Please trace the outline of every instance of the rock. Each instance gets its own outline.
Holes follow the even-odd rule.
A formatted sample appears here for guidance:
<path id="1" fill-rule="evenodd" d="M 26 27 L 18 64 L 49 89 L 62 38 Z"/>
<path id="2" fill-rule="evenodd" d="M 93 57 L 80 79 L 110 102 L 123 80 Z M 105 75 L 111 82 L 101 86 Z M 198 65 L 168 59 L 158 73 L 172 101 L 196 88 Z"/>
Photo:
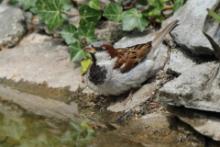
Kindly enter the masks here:
<path id="1" fill-rule="evenodd" d="M 185 109 L 179 108 L 172 108 L 172 111 L 179 119 L 188 124 L 194 129 L 200 133 L 213 139 L 213 140 L 220 141 L 220 119 L 216 114 L 203 112 L 199 111 Z"/>
<path id="2" fill-rule="evenodd" d="M 174 146 L 193 147 L 203 146 L 204 144 L 204 140 L 202 136 L 199 137 L 185 128 L 183 127 L 177 126 L 177 122 L 173 121 L 172 117 L 168 114 L 160 113 L 151 113 L 153 114 L 148 114 L 144 116 L 141 118 L 130 121 L 128 125 L 120 128 L 111 132 L 109 132 L 98 134 L 92 145 L 94 147 L 102 146 L 107 147 L 113 147 L 111 146 L 118 147 L 143 147 L 147 146 L 152 147 L 170 147 Z"/>
<path id="3" fill-rule="evenodd" d="M 70 119 L 78 121 L 79 117 L 77 105 L 75 104 L 68 105 L 63 102 L 58 101 L 50 99 L 45 99 L 38 96 L 36 96 L 20 92 L 20 91 L 12 89 L 9 87 L 7 87 L 0 85 L 0 100 L 6 102 L 10 103 L 15 104 L 25 110 L 30 113 L 30 112 L 37 115 L 42 116 L 49 118 L 61 120 L 65 121 Z"/>
<path id="4" fill-rule="evenodd" d="M 190 108 L 209 111 L 220 112 L 220 102 L 219 98 L 220 94 L 219 87 L 219 83 L 218 85 L 220 77 L 219 68 L 219 63 L 215 62 L 206 62 L 208 63 L 203 63 L 198 65 L 194 65 L 193 67 L 183 72 L 180 76 L 165 84 L 159 91 L 159 99 L 163 102 L 169 105 L 182 106 L 187 107 L 185 108 Z"/>
<path id="5" fill-rule="evenodd" d="M 165 70 L 170 70 L 180 74 L 183 72 L 184 72 L 192 67 L 196 64 L 192 59 L 181 51 L 179 50 L 181 49 L 172 49 L 170 53 L 170 57 L 169 60 L 165 66 Z"/>
<path id="6" fill-rule="evenodd" d="M 210 43 L 203 33 L 207 17 L 208 14 L 207 9 L 211 9 L 215 8 L 219 4 L 219 0 L 214 0 L 210 1 L 204 0 L 188 0 L 184 6 L 177 11 L 174 15 L 174 16 L 169 19 L 163 24 L 166 24 L 172 21 L 178 19 L 179 21 L 179 25 L 170 33 L 173 37 L 175 42 L 179 45 L 189 50 L 194 54 L 199 55 L 212 55 L 213 53 L 213 49 Z M 216 30 L 215 32 L 211 34 L 216 34 Z M 211 28 L 214 25 L 210 25 Z"/>
<path id="7" fill-rule="evenodd" d="M 127 112 L 132 109 L 138 106 L 139 106 L 145 102 L 154 95 L 154 93 L 156 90 L 157 86 L 156 82 L 154 82 L 152 83 L 146 84 L 143 86 L 137 91 L 133 94 L 129 96 L 124 100 L 120 102 L 118 102 L 109 106 L 107 109 L 108 110 L 112 112 Z"/>
<path id="8" fill-rule="evenodd" d="M 98 40 L 104 40 L 110 42 L 114 42 L 118 40 L 118 39 L 122 37 L 123 33 L 122 29 L 120 24 L 115 22 L 110 21 L 106 21 L 104 22 L 96 28 L 95 32 L 95 36 L 96 35 Z"/>
<path id="9" fill-rule="evenodd" d="M 34 83 L 40 84 L 45 83 L 50 87 L 54 88 L 58 88 L 69 87 L 70 91 L 75 91 L 78 87 L 83 85 L 80 79 L 81 79 L 80 71 L 77 67 L 76 69 L 70 58 L 67 47 L 60 45 L 47 36 L 36 34 L 31 34 L 22 40 L 22 42 L 12 50 L 4 50 L 0 52 L 0 78 L 5 78 L 17 82 L 21 80 L 29 82 Z"/>
<path id="10" fill-rule="evenodd" d="M 3 5 L 0 5 L 0 21 L 1 19 L 0 27 L 0 48 L 5 47 L 10 47 L 15 46 L 20 39 L 21 39 L 25 32 L 25 29 L 23 23 L 22 25 L 22 21 L 24 21 L 24 15 L 22 11 L 18 8 L 11 7 Z"/>

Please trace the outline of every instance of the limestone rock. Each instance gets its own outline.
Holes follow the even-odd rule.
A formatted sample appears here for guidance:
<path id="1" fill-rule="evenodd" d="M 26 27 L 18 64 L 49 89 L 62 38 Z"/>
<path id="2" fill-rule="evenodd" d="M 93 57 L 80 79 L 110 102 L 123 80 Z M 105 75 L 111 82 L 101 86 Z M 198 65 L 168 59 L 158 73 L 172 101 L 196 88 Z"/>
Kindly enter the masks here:
<path id="1" fill-rule="evenodd" d="M 179 45 L 189 50 L 193 53 L 197 55 L 207 55 L 207 54 L 211 55 L 213 51 L 213 49 L 210 43 L 206 37 L 204 36 L 203 31 L 205 31 L 209 30 L 208 32 L 212 34 L 212 35 L 217 34 L 218 30 L 217 30 L 213 28 L 216 26 L 210 25 L 206 25 L 207 21 L 206 22 L 208 13 L 206 9 L 212 9 L 216 8 L 219 3 L 219 0 L 214 0 L 210 1 L 204 0 L 188 0 L 185 5 L 176 12 L 173 17 L 171 17 L 167 22 L 166 20 L 165 24 L 177 19 L 178 21 L 179 19 L 179 24 L 171 33 L 173 37 L 175 42 Z M 208 26 L 212 28 L 207 29 Z M 215 30 L 216 31 L 210 31 L 214 29 Z M 206 28 L 203 27 L 206 26 Z"/>
<path id="2" fill-rule="evenodd" d="M 11 7 L 3 5 L 0 5 L 0 21 L 1 19 L 0 28 L 0 48 L 3 47 L 11 47 L 15 45 L 21 38 L 24 35 L 25 31 L 24 24 L 23 26 L 22 21 L 24 21 L 24 15 L 22 11 L 18 8 Z"/>
<path id="3" fill-rule="evenodd" d="M 193 128 L 200 133 L 213 139 L 217 141 L 220 141 L 220 119 L 216 114 L 210 113 L 205 113 L 200 111 L 190 110 L 179 108 L 172 108 L 172 112 L 182 121 L 188 124 Z"/>
<path id="4" fill-rule="evenodd" d="M 82 86 L 80 71 L 77 67 L 76 69 L 70 58 L 67 47 L 58 44 L 49 37 L 47 36 L 36 34 L 32 34 L 23 39 L 19 46 L 17 46 L 12 50 L 4 50 L 0 52 L 0 78 L 4 78 L 9 79 L 15 81 L 20 81 L 20 80 L 41 84 L 46 82 L 49 87 L 55 88 L 70 87 L 70 91 L 75 91 L 81 84 Z"/>
<path id="5" fill-rule="evenodd" d="M 180 74 L 183 72 L 184 72 L 189 69 L 196 64 L 192 59 L 181 51 L 180 50 L 178 47 L 177 49 L 173 49 L 171 50 L 169 60 L 165 66 L 165 70 L 170 70 Z"/>
<path id="6" fill-rule="evenodd" d="M 185 108 L 190 108 L 209 111 L 220 112 L 220 107 L 219 109 L 220 104 L 219 95 L 220 97 L 219 84 L 218 85 L 220 76 L 219 69 L 219 63 L 215 62 L 209 62 L 193 66 L 193 67 L 183 72 L 180 76 L 165 84 L 160 90 L 159 95 L 159 99 L 163 102 L 169 105 L 182 106 L 187 107 Z"/>

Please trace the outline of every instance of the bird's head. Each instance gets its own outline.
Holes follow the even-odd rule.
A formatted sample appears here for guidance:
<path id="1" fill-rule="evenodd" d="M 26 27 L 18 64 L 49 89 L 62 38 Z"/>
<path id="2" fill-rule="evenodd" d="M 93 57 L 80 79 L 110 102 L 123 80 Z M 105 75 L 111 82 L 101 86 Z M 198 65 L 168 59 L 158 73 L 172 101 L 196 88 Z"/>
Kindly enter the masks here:
<path id="1" fill-rule="evenodd" d="M 98 45 L 91 45 L 85 48 L 86 53 L 87 52 L 91 55 L 92 61 L 93 62 L 88 72 L 88 78 L 92 83 L 96 85 L 101 84 L 103 84 L 106 80 L 110 79 L 112 70 L 113 68 L 113 61 L 111 56 L 108 51 L 107 52 L 106 46 L 111 46 L 106 44 L 105 44 L 102 44 Z"/>

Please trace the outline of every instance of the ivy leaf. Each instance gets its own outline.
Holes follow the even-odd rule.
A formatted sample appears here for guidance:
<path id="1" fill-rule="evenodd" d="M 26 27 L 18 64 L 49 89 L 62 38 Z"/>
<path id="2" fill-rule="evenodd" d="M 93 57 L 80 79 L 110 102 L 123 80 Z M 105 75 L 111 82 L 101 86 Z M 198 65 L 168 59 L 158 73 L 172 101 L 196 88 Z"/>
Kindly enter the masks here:
<path id="1" fill-rule="evenodd" d="M 77 28 L 75 26 L 71 25 L 66 25 L 68 26 L 64 26 L 63 30 L 61 31 L 61 35 L 62 37 L 68 45 L 70 45 L 76 43 L 78 39 L 77 40 L 78 35 Z"/>
<path id="2" fill-rule="evenodd" d="M 148 24 L 148 21 L 143 17 L 142 13 L 138 11 L 139 10 L 132 8 L 134 9 L 131 9 L 127 11 L 123 12 L 122 21 L 123 30 L 128 31 L 130 31 L 136 28 L 141 31 L 143 31 Z"/>
<path id="3" fill-rule="evenodd" d="M 98 21 L 101 17 L 101 12 L 98 10 L 91 8 L 90 7 L 86 5 L 82 5 L 82 7 L 81 5 L 79 9 L 80 15 L 81 22 L 82 21 L 84 21 L 88 23 L 92 22 L 97 23 Z"/>
<path id="4" fill-rule="evenodd" d="M 174 8 L 172 9 L 177 10 L 179 8 L 184 4 L 184 0 L 175 0 L 174 3 Z"/>
<path id="5" fill-rule="evenodd" d="M 101 9 L 100 0 L 90 0 L 89 2 L 89 6 L 94 9 L 99 10 Z"/>
<path id="6" fill-rule="evenodd" d="M 37 10 L 37 12 L 40 16 L 41 18 L 48 27 L 49 30 L 53 30 L 58 28 L 63 24 L 64 20 L 62 14 L 64 10 L 65 5 L 66 6 L 69 1 L 67 0 L 37 0 L 36 6 Z"/>
<path id="7" fill-rule="evenodd" d="M 85 39 L 87 43 L 91 43 L 91 42 L 95 41 L 95 23 L 91 22 L 90 23 L 83 21 L 81 21 L 80 24 L 80 26 L 78 30 L 80 38 L 83 39 Z"/>
<path id="8" fill-rule="evenodd" d="M 110 20 L 119 22 L 120 20 L 121 22 L 122 14 L 122 8 L 119 4 L 115 3 L 109 3 L 111 4 L 107 5 L 104 11 L 103 17 L 104 16 Z"/>
<path id="9" fill-rule="evenodd" d="M 88 70 L 90 66 L 92 63 L 91 59 L 87 59 L 83 60 L 79 63 L 81 63 L 81 74 L 85 74 Z"/>
<path id="10" fill-rule="evenodd" d="M 73 62 L 79 62 L 84 59 L 87 58 L 88 54 L 83 50 L 82 49 L 81 45 L 79 41 L 75 42 L 77 43 L 72 44 L 68 47 L 70 47 L 70 50 L 69 50 L 71 58 Z"/>
<path id="11" fill-rule="evenodd" d="M 218 14 L 214 11 L 210 9 L 208 9 L 208 15 L 212 17 L 212 18 L 220 23 L 220 15 Z"/>
<path id="12" fill-rule="evenodd" d="M 29 9 L 34 8 L 35 5 L 37 0 L 11 0 L 11 3 L 16 4 L 17 4 L 23 8 L 24 10 L 28 10 Z"/>

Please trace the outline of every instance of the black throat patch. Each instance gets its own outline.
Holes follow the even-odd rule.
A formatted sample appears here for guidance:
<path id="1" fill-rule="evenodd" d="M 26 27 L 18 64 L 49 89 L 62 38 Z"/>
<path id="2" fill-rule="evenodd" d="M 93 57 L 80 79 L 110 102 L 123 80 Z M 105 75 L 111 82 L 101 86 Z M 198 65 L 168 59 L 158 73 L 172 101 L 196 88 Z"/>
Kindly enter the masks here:
<path id="1" fill-rule="evenodd" d="M 95 64 L 92 64 L 92 65 L 89 72 L 89 77 L 88 75 L 89 80 L 95 84 L 96 85 L 103 84 L 106 78 L 107 70 L 103 67 L 101 67 Z"/>

